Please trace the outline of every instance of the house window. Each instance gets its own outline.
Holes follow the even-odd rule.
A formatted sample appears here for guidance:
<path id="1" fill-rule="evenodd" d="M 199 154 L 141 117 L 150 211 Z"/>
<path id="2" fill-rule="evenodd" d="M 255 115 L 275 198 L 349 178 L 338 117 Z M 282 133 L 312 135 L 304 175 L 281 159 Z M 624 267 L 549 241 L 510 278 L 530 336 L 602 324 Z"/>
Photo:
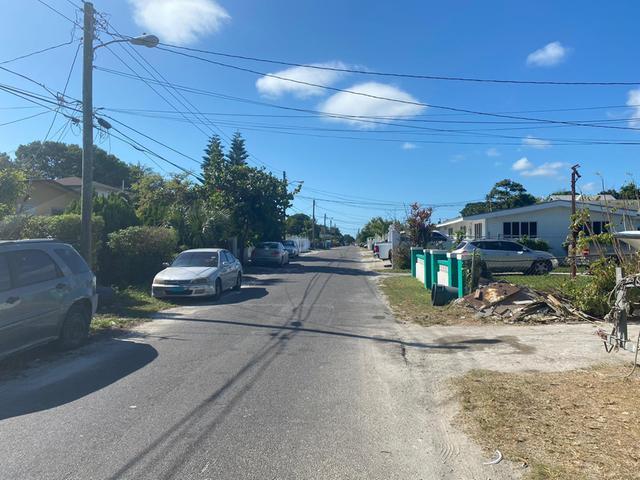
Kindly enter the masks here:
<path id="1" fill-rule="evenodd" d="M 449 237 L 453 237 L 454 232 L 453 229 L 454 228 L 448 228 L 448 235 Z"/>
<path id="2" fill-rule="evenodd" d="M 595 221 L 593 222 L 592 223 L 592 230 L 593 234 L 597 234 L 606 233 L 608 232 L 608 228 L 609 226 L 607 222 L 601 221 Z M 589 233 L 587 230 L 587 234 Z"/>
<path id="3" fill-rule="evenodd" d="M 519 238 L 523 236 L 533 237 L 537 237 L 537 222 L 503 222 L 503 238 Z"/>
<path id="4" fill-rule="evenodd" d="M 474 238 L 482 238 L 483 231 L 482 224 L 483 223 L 477 223 L 475 224 L 474 225 Z"/>

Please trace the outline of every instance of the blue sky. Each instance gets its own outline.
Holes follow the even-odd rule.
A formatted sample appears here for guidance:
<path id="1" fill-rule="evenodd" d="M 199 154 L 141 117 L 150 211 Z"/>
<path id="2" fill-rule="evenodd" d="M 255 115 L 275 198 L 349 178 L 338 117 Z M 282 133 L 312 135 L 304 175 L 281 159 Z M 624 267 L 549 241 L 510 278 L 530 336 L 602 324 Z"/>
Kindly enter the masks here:
<path id="1" fill-rule="evenodd" d="M 434 219 L 455 216 L 463 201 L 481 199 L 496 181 L 507 177 L 521 182 L 536 196 L 567 188 L 569 165 L 582 164 L 581 188 L 586 192 L 599 190 L 601 182 L 616 187 L 638 173 L 638 145 L 588 144 L 584 141 L 640 142 L 640 132 L 628 129 L 592 128 L 530 122 L 517 125 L 510 119 L 456 113 L 315 88 L 225 68 L 160 50 L 137 47 L 137 51 L 172 83 L 256 102 L 340 114 L 340 120 L 212 96 L 183 93 L 215 126 L 189 124 L 144 82 L 95 70 L 94 106 L 109 115 L 198 160 L 210 132 L 243 132 L 254 163 L 266 163 L 279 176 L 284 169 L 290 179 L 305 181 L 301 197 L 318 197 L 318 218 L 327 213 L 343 231 L 354 233 L 360 224 L 373 215 L 403 217 L 405 205 L 415 201 L 436 206 Z M 410 1 L 399 3 L 376 1 L 327 1 L 319 2 L 242 0 L 95 0 L 94 5 L 118 32 L 129 35 L 154 32 L 165 43 L 248 56 L 359 70 L 483 78 L 570 81 L 640 81 L 640 66 L 634 51 L 640 4 L 631 0 L 611 3 L 585 2 L 522 1 Z M 305 69 L 286 70 L 285 66 L 204 55 L 208 59 L 317 84 L 415 102 L 485 112 L 526 112 L 513 115 L 565 121 L 595 121 L 602 125 L 640 128 L 640 85 L 608 86 L 565 86 L 500 84 L 383 77 Z M 3 3 L 3 28 L 0 32 L 0 62 L 69 40 L 73 25 L 35 0 Z M 77 47 L 77 43 L 2 65 L 32 78 L 56 92 L 63 89 Z M 12 152 L 19 144 L 44 138 L 54 115 L 50 113 L 0 128 L 0 151 Z M 97 50 L 95 66 L 131 73 L 113 53 L 142 75 L 149 76 L 122 45 Z M 40 112 L 23 100 L 1 92 L 0 124 Z M 127 161 L 144 163 L 158 169 L 146 156 L 115 139 L 97 135 L 96 143 Z M 49 137 L 79 144 L 81 131 L 75 127 L 60 131 L 67 119 L 59 115 Z M 143 144 L 188 169 L 199 168 L 190 160 L 132 133 Z M 44 89 L 2 70 L 0 83 L 48 95 Z M 79 0 L 43 0 L 73 20 Z M 81 63 L 77 62 L 66 94 L 81 98 Z M 386 118 L 375 123 L 347 120 L 345 114 Z M 311 211 L 311 199 L 298 198 L 293 211 Z M 163 110 L 162 118 L 150 118 L 132 110 Z M 182 111 L 187 110 L 160 87 L 154 87 Z M 104 42 L 112 38 L 105 32 L 99 34 Z M 385 205 L 373 206 L 370 199 L 380 200 Z"/>

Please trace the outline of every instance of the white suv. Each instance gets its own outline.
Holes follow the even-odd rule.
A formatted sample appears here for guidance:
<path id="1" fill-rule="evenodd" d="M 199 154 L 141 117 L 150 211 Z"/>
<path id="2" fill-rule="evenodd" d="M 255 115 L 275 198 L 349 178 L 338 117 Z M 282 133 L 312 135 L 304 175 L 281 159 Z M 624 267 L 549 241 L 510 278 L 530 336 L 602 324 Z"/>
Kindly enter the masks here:
<path id="1" fill-rule="evenodd" d="M 73 348 L 82 344 L 88 336 L 91 319 L 97 308 L 96 278 L 84 260 L 71 245 L 52 240 L 20 240 L 16 241 L 0 241 L 0 357 L 53 340 L 58 340 L 63 348 Z"/>

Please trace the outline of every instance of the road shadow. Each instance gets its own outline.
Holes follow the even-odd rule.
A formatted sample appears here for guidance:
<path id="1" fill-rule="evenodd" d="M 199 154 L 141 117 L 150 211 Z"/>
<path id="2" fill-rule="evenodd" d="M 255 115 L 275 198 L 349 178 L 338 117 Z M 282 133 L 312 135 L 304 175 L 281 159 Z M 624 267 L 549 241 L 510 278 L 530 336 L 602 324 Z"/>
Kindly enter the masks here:
<path id="1" fill-rule="evenodd" d="M 479 345 L 492 345 L 505 343 L 505 340 L 501 338 L 489 339 L 470 339 L 461 341 L 457 339 L 454 341 L 426 343 L 420 342 L 409 342 L 394 338 L 390 338 L 379 336 L 364 335 L 350 332 L 310 328 L 304 327 L 302 323 L 298 321 L 294 321 L 284 325 L 274 324 L 267 324 L 227 320 L 185 317 L 178 313 L 166 312 L 165 318 L 181 321 L 190 322 L 198 322 L 240 327 L 268 329 L 274 331 L 285 331 L 311 333 L 335 337 L 339 337 L 383 343 L 400 345 L 406 347 L 420 349 L 447 350 L 451 351 L 472 349 Z"/>
<path id="2" fill-rule="evenodd" d="M 5 383 L 0 391 L 0 420 L 54 408 L 82 398 L 120 380 L 147 365 L 157 358 L 158 352 L 152 345 L 112 339 L 88 347 L 99 347 L 95 352 L 87 352 L 82 348 L 68 358 L 63 358 L 59 362 L 45 365 L 41 368 L 35 367 L 22 378 L 12 379 Z"/>
<path id="3" fill-rule="evenodd" d="M 201 306 L 224 305 L 229 305 L 266 297 L 268 293 L 267 289 L 263 287 L 253 286 L 243 286 L 240 291 L 230 291 L 224 292 L 218 300 L 214 300 L 206 297 L 191 297 L 164 299 L 177 306 Z M 162 318 L 167 317 L 163 311 Z"/>

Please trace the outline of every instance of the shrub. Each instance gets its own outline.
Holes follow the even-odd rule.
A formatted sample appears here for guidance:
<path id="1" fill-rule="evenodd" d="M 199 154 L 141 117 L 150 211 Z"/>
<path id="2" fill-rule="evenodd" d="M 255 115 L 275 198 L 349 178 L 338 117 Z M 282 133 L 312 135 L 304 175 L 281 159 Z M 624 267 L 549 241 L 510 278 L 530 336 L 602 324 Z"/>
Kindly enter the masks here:
<path id="1" fill-rule="evenodd" d="M 581 282 L 571 281 L 566 282 L 561 288 L 562 293 L 568 297 L 574 306 L 591 315 L 598 317 L 602 317 L 608 313 L 611 306 L 608 302 L 609 295 L 615 286 L 615 272 L 616 264 L 612 259 L 602 258 L 593 262 L 590 266 L 591 275 L 587 284 Z"/>
<path id="2" fill-rule="evenodd" d="M 18 215 L 6 217 L 0 224 L 0 239 L 9 240 L 43 238 L 53 238 L 72 245 L 78 250 L 80 249 L 81 225 L 81 216 L 74 213 L 54 216 L 38 216 Z M 94 265 L 102 245 L 102 234 L 104 226 L 104 222 L 101 217 L 92 216 L 93 260 Z"/>
<path id="3" fill-rule="evenodd" d="M 402 270 L 411 269 L 411 258 L 410 248 L 406 245 L 401 244 L 393 249 L 392 254 L 392 264 L 394 269 Z"/>
<path id="4" fill-rule="evenodd" d="M 128 285 L 138 285 L 150 282 L 155 274 L 162 269 L 162 263 L 170 260 L 175 250 L 177 242 L 177 233 L 172 229 L 161 227 L 139 226 L 133 226 L 108 234 L 107 248 L 101 257 L 101 283 L 105 284 Z"/>
<path id="5" fill-rule="evenodd" d="M 138 220 L 136 216 L 135 210 L 128 197 L 123 193 L 113 193 L 106 196 L 93 195 L 93 213 L 102 217 L 105 223 L 104 232 L 105 236 L 112 232 L 132 226 L 138 225 Z M 80 201 L 73 201 L 66 210 L 66 213 L 80 213 Z"/>
<path id="6" fill-rule="evenodd" d="M 545 240 L 539 239 L 534 239 L 524 236 L 518 240 L 518 243 L 529 248 L 533 250 L 538 250 L 547 252 L 550 250 L 550 246 Z"/>

